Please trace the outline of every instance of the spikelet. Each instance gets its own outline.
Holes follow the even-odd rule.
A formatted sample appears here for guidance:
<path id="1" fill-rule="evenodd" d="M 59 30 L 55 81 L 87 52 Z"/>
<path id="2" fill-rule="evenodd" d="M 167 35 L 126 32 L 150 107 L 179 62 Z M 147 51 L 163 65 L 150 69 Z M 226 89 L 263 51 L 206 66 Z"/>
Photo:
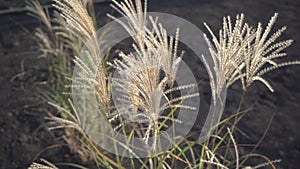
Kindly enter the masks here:
<path id="1" fill-rule="evenodd" d="M 47 28 L 47 29 L 51 31 L 52 29 L 52 24 L 50 18 L 49 12 L 48 10 L 44 10 L 40 4 L 38 0 L 34 0 L 30 1 L 26 1 L 27 5 L 26 8 L 29 13 L 28 14 L 41 21 Z"/>
<path id="2" fill-rule="evenodd" d="M 285 66 L 299 64 L 299 61 L 293 61 L 281 63 L 274 62 L 275 60 L 287 56 L 287 54 L 283 51 L 292 44 L 293 40 L 290 39 L 274 43 L 283 33 L 287 28 L 284 26 L 271 35 L 272 28 L 279 14 L 274 13 L 264 31 L 260 22 L 255 30 L 246 23 L 243 25 L 244 18 L 244 14 L 237 15 L 234 27 L 232 27 L 231 20 L 229 16 L 223 19 L 223 29 L 219 31 L 219 39 L 217 39 L 210 28 L 204 23 L 213 38 L 212 40 L 214 44 L 215 50 L 208 42 L 212 57 L 213 57 L 214 63 L 218 68 L 217 70 L 225 75 L 227 85 L 225 86 L 229 87 L 238 80 L 241 80 L 244 91 L 255 81 L 261 81 L 270 91 L 274 91 L 270 84 L 261 76 L 266 73 L 272 70 Z"/>
<path id="3" fill-rule="evenodd" d="M 29 168 L 28 166 L 28 169 L 58 169 L 55 165 L 46 160 L 42 159 L 40 160 L 44 163 L 46 164 L 32 163 Z"/>
<path id="4" fill-rule="evenodd" d="M 140 0 L 136 0 L 135 2 L 128 0 L 121 2 L 113 0 L 113 3 L 112 7 L 117 10 L 120 14 L 128 19 L 124 22 L 122 22 L 113 16 L 109 15 L 108 16 L 120 23 L 129 34 L 130 34 L 134 41 L 132 46 L 135 54 L 132 53 L 126 54 L 122 52 L 119 53 L 120 58 L 113 61 L 114 62 L 109 64 L 114 67 L 120 74 L 120 78 L 113 78 L 113 85 L 115 85 L 119 88 L 118 91 L 130 91 L 123 93 L 122 98 L 117 98 L 130 107 L 130 111 L 122 111 L 122 115 L 129 119 L 149 124 L 145 129 L 143 137 L 144 140 L 147 144 L 150 133 L 153 133 L 155 137 L 159 133 L 158 129 L 160 124 L 159 119 L 167 119 L 174 122 L 181 122 L 173 118 L 163 116 L 160 114 L 166 110 L 168 110 L 179 108 L 192 110 L 196 110 L 192 106 L 180 104 L 185 100 L 196 97 L 200 94 L 196 93 L 191 93 L 186 95 L 173 98 L 166 97 L 167 95 L 175 91 L 183 89 L 191 89 L 198 86 L 195 84 L 188 84 L 181 86 L 174 86 L 174 81 L 177 71 L 182 59 L 183 53 L 178 54 L 179 34 L 179 29 L 177 29 L 175 36 L 168 37 L 167 31 L 162 24 L 158 22 L 158 18 L 152 18 L 151 16 L 147 16 L 147 0 L 144 2 L 144 8 Z M 160 105 L 162 100 L 165 100 L 165 104 Z M 118 113 L 114 115 L 113 119 L 119 115 Z M 147 27 L 149 22 L 151 29 Z M 171 87 L 168 90 L 165 86 Z M 154 139 L 154 148 L 156 143 Z M 164 71 L 164 75 L 160 73 Z"/>

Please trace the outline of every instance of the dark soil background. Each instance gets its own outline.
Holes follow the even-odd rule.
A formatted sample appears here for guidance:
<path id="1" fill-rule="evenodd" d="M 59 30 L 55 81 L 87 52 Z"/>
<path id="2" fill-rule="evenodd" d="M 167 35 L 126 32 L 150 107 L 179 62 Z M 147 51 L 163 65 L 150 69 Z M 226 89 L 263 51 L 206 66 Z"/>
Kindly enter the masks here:
<path id="1" fill-rule="evenodd" d="M 62 143 L 57 141 L 53 135 L 44 126 L 44 117 L 47 111 L 47 107 L 37 94 L 35 89 L 44 85 L 46 65 L 45 60 L 37 58 L 38 54 L 32 38 L 33 29 L 40 24 L 21 10 L 14 12 L 5 12 L 9 9 L 24 7 L 24 1 L 14 0 L 0 0 L 0 11 L 6 11 L 0 14 L 0 119 L 0 168 L 7 169 L 19 169 L 28 167 L 32 161 L 41 157 L 54 162 L 77 162 Z M 245 103 L 246 108 L 254 105 L 254 110 L 247 114 L 238 126 L 247 136 L 236 136 L 238 143 L 242 144 L 253 144 L 258 143 L 268 128 L 265 136 L 256 152 L 267 156 L 271 159 L 282 159 L 281 163 L 277 164 L 278 168 L 293 169 L 298 169 L 300 165 L 300 77 L 300 66 L 293 66 L 274 71 L 264 76 L 274 88 L 275 92 L 271 93 L 262 84 L 254 83 L 248 92 Z M 171 0 L 149 0 L 149 11 L 163 12 L 173 14 L 186 19 L 196 25 L 204 31 L 203 21 L 207 22 L 215 31 L 222 26 L 222 17 L 228 15 L 233 17 L 237 14 L 244 13 L 248 22 L 254 26 L 260 21 L 266 25 L 269 19 L 276 11 L 280 13 L 275 29 L 287 24 L 288 29 L 282 38 L 291 38 L 295 40 L 294 44 L 286 50 L 291 59 L 299 60 L 300 38 L 300 1 L 292 0 L 253 0 L 249 1 L 237 0 Z M 240 98 L 241 92 L 237 83 L 228 92 L 228 98 L 225 116 L 234 111 Z M 104 14 L 111 11 L 107 3 L 97 3 L 95 7 L 99 20 L 100 25 L 105 23 Z M 188 59 L 187 62 L 192 63 L 192 70 L 199 70 L 199 60 Z M 241 154 L 249 149 L 240 147 Z M 200 74 L 195 74 L 196 78 L 201 79 Z M 48 0 L 42 2 L 48 4 Z"/>

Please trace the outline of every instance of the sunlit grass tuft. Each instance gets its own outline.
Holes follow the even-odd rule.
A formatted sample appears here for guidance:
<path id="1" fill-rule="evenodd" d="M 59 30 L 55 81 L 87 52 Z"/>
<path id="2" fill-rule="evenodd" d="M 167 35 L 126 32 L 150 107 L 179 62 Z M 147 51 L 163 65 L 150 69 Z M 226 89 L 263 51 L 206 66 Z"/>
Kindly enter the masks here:
<path id="1" fill-rule="evenodd" d="M 212 36 L 212 44 L 206 34 L 205 36 L 213 61 L 214 67 L 209 67 L 205 56 L 201 56 L 212 80 L 210 84 L 214 103 L 221 94 L 223 86 L 228 88 L 237 81 L 241 81 L 244 91 L 239 107 L 230 117 L 223 119 L 215 126 L 216 130 L 208 140 L 201 144 L 189 138 L 179 138 L 179 144 L 171 140 L 172 148 L 165 152 L 155 154 L 147 158 L 140 158 L 134 152 L 130 144 L 130 139 L 141 138 L 147 145 L 150 136 L 154 136 L 154 142 L 150 155 L 159 141 L 158 136 L 168 124 L 181 123 L 174 115 L 178 109 L 196 110 L 193 106 L 181 104 L 185 100 L 197 97 L 200 93 L 192 93 L 178 96 L 172 95 L 182 89 L 191 89 L 196 88 L 198 84 L 187 84 L 177 87 L 175 78 L 184 53 L 179 50 L 180 27 L 174 37 L 169 37 L 167 31 L 157 18 L 147 17 L 147 0 L 143 2 L 139 0 L 112 1 L 112 8 L 125 17 L 129 18 L 128 22 L 122 22 L 112 15 L 108 14 L 108 17 L 120 23 L 131 36 L 133 52 L 126 53 L 122 51 L 119 52 L 119 57 L 107 62 L 107 58 L 98 61 L 98 53 L 100 52 L 92 0 L 53 0 L 55 11 L 52 17 L 36 0 L 28 2 L 28 9 L 31 15 L 40 20 L 43 26 L 36 29 L 35 37 L 42 57 L 46 58 L 50 61 L 49 70 L 49 84 L 52 88 L 51 92 L 43 91 L 46 101 L 60 113 L 58 116 L 52 115 L 47 118 L 50 130 L 64 130 L 64 139 L 73 151 L 81 158 L 83 162 L 94 161 L 99 168 L 175 168 L 185 166 L 182 168 L 261 168 L 269 165 L 273 167 L 279 160 L 270 160 L 264 156 L 251 153 L 244 155 L 239 153 L 239 146 L 234 137 L 236 125 L 249 110 L 241 110 L 247 88 L 255 81 L 260 81 L 272 91 L 275 89 L 261 76 L 270 71 L 285 66 L 300 64 L 300 61 L 282 62 L 278 60 L 287 55 L 284 50 L 292 44 L 292 40 L 276 42 L 286 29 L 285 26 L 269 35 L 278 15 L 275 13 L 264 30 L 261 23 L 255 28 L 244 22 L 244 14 L 237 15 L 234 24 L 229 16 L 223 18 L 223 26 L 218 33 L 218 38 L 206 23 L 205 25 Z M 129 136 L 126 144 L 113 139 L 115 143 L 125 148 L 130 154 L 130 158 L 124 158 L 122 154 L 113 155 L 100 148 L 85 132 L 81 118 L 84 113 L 77 109 L 70 98 L 71 89 L 83 90 L 96 95 L 100 113 L 104 115 L 113 129 L 121 134 Z M 117 86 L 119 91 L 125 91 L 120 99 L 131 105 L 132 109 L 120 112 L 116 111 L 112 101 L 111 90 L 113 85 Z M 266 161 L 251 167 L 246 164 L 246 160 L 254 157 L 258 157 Z M 46 165 L 34 163 L 28 168 L 57 168 L 47 161 L 43 160 Z M 81 73 L 78 79 L 72 79 L 71 77 L 74 66 L 80 67 Z M 113 79 L 111 75 L 113 70 L 120 71 L 120 77 Z M 160 105 L 162 98 L 167 100 L 165 104 Z M 86 47 L 83 54 L 81 49 L 85 43 Z M 79 58 L 81 54 L 85 55 L 85 59 Z M 168 111 L 166 115 L 161 115 L 164 111 Z M 153 29 L 147 27 L 148 22 Z M 107 57 L 111 57 L 108 52 Z M 109 70 L 106 66 L 110 66 Z"/>

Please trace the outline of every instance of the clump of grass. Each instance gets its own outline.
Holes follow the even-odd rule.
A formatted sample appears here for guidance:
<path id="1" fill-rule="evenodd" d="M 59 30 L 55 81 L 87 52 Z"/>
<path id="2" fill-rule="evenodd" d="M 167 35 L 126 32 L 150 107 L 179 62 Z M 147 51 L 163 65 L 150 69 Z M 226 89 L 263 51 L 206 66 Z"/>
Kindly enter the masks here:
<path id="1" fill-rule="evenodd" d="M 80 31 L 77 33 L 71 30 L 70 26 L 66 21 L 66 17 L 72 18 L 69 16 L 65 15 L 58 9 L 61 9 L 61 4 L 70 7 L 64 9 L 75 14 L 71 16 L 76 17 L 78 23 L 89 23 L 89 27 L 94 27 L 94 15 L 90 16 L 88 13 L 93 14 L 93 2 L 88 0 L 83 3 L 80 1 L 56 1 L 56 9 L 51 15 L 48 9 L 44 9 L 40 4 L 38 0 L 34 0 L 30 1 L 27 1 L 27 9 L 30 15 L 40 20 L 42 25 L 36 29 L 34 38 L 37 43 L 40 54 L 39 58 L 46 58 L 48 65 L 48 77 L 47 84 L 48 88 L 38 90 L 48 103 L 55 103 L 56 107 L 59 107 L 59 116 L 66 120 L 70 120 L 74 119 L 67 112 L 71 112 L 72 108 L 69 101 L 69 95 L 64 94 L 72 91 L 67 87 L 71 82 L 69 79 L 72 74 L 74 63 L 73 61 L 79 53 L 87 38 L 86 32 Z M 63 137 L 70 147 L 71 151 L 79 155 L 84 162 L 90 160 L 89 153 L 80 148 L 82 144 L 76 139 L 75 130 L 70 128 L 65 128 L 65 136 Z M 81 13 L 76 12 L 71 6 L 77 7 Z M 88 28 L 95 32 L 95 28 Z M 56 116 L 55 111 L 52 116 Z"/>
<path id="2" fill-rule="evenodd" d="M 168 37 L 167 31 L 159 21 L 159 18 L 147 17 L 147 1 L 136 0 L 134 4 L 131 0 L 120 1 L 113 0 L 112 7 L 122 15 L 129 18 L 128 22 L 122 22 L 112 15 L 107 15 L 112 19 L 120 23 L 131 36 L 133 42 L 132 46 L 136 54 L 120 52 L 119 57 L 110 63 L 105 60 L 98 60 L 98 54 L 100 50 L 96 32 L 95 20 L 92 1 L 76 0 L 54 0 L 55 11 L 54 15 L 55 21 L 51 22 L 48 10 L 43 10 L 37 1 L 30 2 L 28 8 L 32 15 L 41 20 L 45 27 L 36 29 L 36 37 L 42 56 L 48 58 L 51 62 L 48 71 L 52 74 L 49 78 L 56 94 L 46 94 L 47 101 L 60 112 L 60 117 L 52 116 L 48 118 L 51 130 L 58 129 L 64 129 L 66 135 L 65 140 L 84 161 L 93 160 L 98 167 L 115 168 L 125 168 L 126 163 L 132 168 L 174 168 L 178 167 L 193 168 L 250 168 L 244 164 L 248 158 L 257 156 L 268 160 L 251 168 L 260 168 L 278 162 L 278 160 L 273 161 L 261 155 L 249 154 L 244 156 L 240 156 L 237 143 L 234 138 L 233 133 L 236 124 L 247 111 L 241 109 L 242 100 L 236 112 L 230 117 L 219 122 L 215 134 L 202 144 L 182 137 L 179 143 L 172 142 L 174 146 L 170 150 L 144 158 L 140 158 L 134 154 L 130 144 L 122 144 L 131 154 L 132 158 L 126 159 L 120 154 L 113 156 L 100 148 L 86 133 L 80 117 L 85 116 L 85 111 L 77 109 L 67 95 L 61 93 L 70 93 L 70 89 L 93 91 L 97 98 L 97 103 L 100 108 L 99 112 L 104 115 L 116 131 L 130 136 L 126 143 L 130 143 L 130 139 L 141 138 L 147 145 L 150 137 L 154 136 L 153 145 L 149 150 L 151 155 L 157 145 L 157 137 L 163 130 L 168 121 L 172 124 L 179 122 L 174 116 L 174 112 L 179 109 L 196 110 L 191 106 L 182 104 L 184 100 L 190 99 L 199 95 L 198 93 L 191 93 L 177 97 L 172 95 L 182 89 L 194 89 L 198 84 L 188 84 L 181 86 L 176 86 L 175 78 L 184 53 L 179 51 L 179 43 L 180 29 L 178 28 L 175 37 Z M 255 81 L 260 81 L 273 91 L 273 87 L 261 76 L 270 71 L 288 65 L 300 64 L 300 61 L 282 62 L 276 63 L 278 59 L 286 56 L 285 49 L 292 44 L 292 39 L 274 43 L 287 28 L 283 27 L 270 36 L 271 29 L 275 22 L 278 14 L 272 17 L 264 31 L 259 23 L 256 29 L 244 22 L 244 14 L 239 14 L 233 26 L 230 16 L 223 19 L 223 27 L 219 32 L 219 38 L 216 37 L 209 27 L 205 24 L 211 35 L 213 44 L 205 35 L 214 66 L 210 67 L 205 60 L 207 56 L 203 56 L 204 64 L 208 69 L 208 73 L 212 80 L 211 85 L 212 95 L 214 102 L 220 94 L 223 87 L 229 88 L 235 81 L 241 81 L 244 91 Z M 131 105 L 131 109 L 119 112 L 112 106 L 111 91 L 113 85 L 117 86 L 119 91 L 125 91 L 120 99 Z M 72 69 L 75 64 L 82 70 L 79 78 L 70 80 Z M 112 68 L 121 72 L 119 78 L 111 78 Z M 85 59 L 79 58 L 84 43 L 85 45 Z M 160 105 L 161 99 L 167 99 L 166 104 Z M 38 164 L 34 163 L 31 167 L 42 167 Z M 150 23 L 153 29 L 149 29 L 146 23 Z M 161 115 L 163 111 L 168 111 L 166 116 Z M 110 70 L 105 66 L 111 66 Z"/>
<path id="3" fill-rule="evenodd" d="M 147 2 L 146 0 L 143 7 L 141 1 L 136 1 L 136 5 L 132 5 L 132 2 L 126 0 L 125 4 L 114 1 L 112 7 L 118 11 L 122 15 L 129 18 L 127 22 L 118 21 L 133 38 L 134 43 L 132 45 L 136 54 L 131 53 L 127 54 L 120 52 L 120 59 L 115 59 L 112 64 L 112 66 L 121 72 L 121 77 L 113 79 L 114 85 L 118 86 L 120 91 L 125 91 L 129 86 L 130 92 L 124 95 L 124 100 L 128 99 L 127 103 L 133 107 L 129 112 L 121 112 L 124 114 L 117 114 L 117 116 L 127 116 L 129 119 L 134 120 L 141 118 L 144 120 L 139 120 L 139 123 L 146 123 L 146 129 L 140 133 L 147 145 L 150 135 L 154 135 L 154 143 L 152 148 L 156 147 L 156 137 L 160 134 L 162 126 L 167 124 L 164 122 L 167 120 L 174 122 L 179 122 L 171 116 L 170 112 L 165 115 L 160 115 L 166 110 L 172 110 L 179 108 L 184 109 L 195 110 L 196 108 L 191 106 L 182 104 L 182 101 L 198 96 L 198 93 L 192 93 L 176 97 L 167 96 L 183 88 L 187 89 L 196 87 L 198 84 L 188 84 L 181 86 L 174 86 L 174 80 L 176 76 L 178 68 L 181 62 L 183 55 L 183 51 L 178 55 L 178 46 L 179 30 L 177 28 L 176 37 L 167 37 L 167 31 L 162 24 L 156 21 L 150 16 L 148 19 L 147 12 Z M 150 22 L 153 28 L 151 31 L 147 26 L 146 22 Z M 166 104 L 160 105 L 162 99 L 166 99 Z M 108 15 L 112 19 L 117 20 L 114 16 Z"/>

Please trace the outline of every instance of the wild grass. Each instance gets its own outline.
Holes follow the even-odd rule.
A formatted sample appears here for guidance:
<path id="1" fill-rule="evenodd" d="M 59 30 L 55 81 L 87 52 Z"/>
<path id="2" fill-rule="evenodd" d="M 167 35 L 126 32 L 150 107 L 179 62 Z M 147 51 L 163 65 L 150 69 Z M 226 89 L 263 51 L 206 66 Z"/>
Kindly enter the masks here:
<path id="1" fill-rule="evenodd" d="M 45 98 L 46 102 L 55 103 L 59 108 L 59 116 L 66 120 L 73 120 L 67 112 L 73 109 L 69 102 L 69 96 L 64 93 L 71 93 L 70 88 L 66 87 L 72 82 L 67 78 L 71 77 L 74 64 L 73 60 L 79 53 L 86 39 L 80 39 L 82 38 L 81 34 L 74 34 L 66 25 L 63 15 L 57 10 L 51 15 L 50 14 L 48 9 L 43 9 L 38 0 L 33 0 L 31 1 L 27 1 L 27 9 L 32 16 L 39 19 L 42 25 L 35 30 L 35 40 L 37 43 L 40 54 L 39 58 L 45 58 L 48 63 L 48 84 L 49 88 L 43 89 L 39 89 L 42 96 Z M 79 148 L 78 144 L 80 144 L 73 133 L 77 133 L 74 129 L 66 128 L 64 139 L 70 146 L 72 152 L 76 152 L 81 157 L 83 161 L 88 161 L 89 156 L 86 152 Z M 90 17 L 87 13 L 87 8 L 91 2 L 85 1 L 86 8 L 82 7 L 80 8 L 86 12 L 82 14 L 77 14 L 79 18 L 90 19 Z M 68 5 L 77 5 L 82 3 L 72 1 Z M 57 116 L 57 112 L 52 112 L 53 116 Z"/>
<path id="2" fill-rule="evenodd" d="M 140 138 L 147 144 L 153 135 L 153 144 L 149 151 L 150 155 L 159 143 L 157 136 L 162 132 L 164 127 L 170 127 L 175 123 L 179 123 L 174 114 L 178 109 L 195 110 L 193 106 L 181 104 L 186 100 L 197 97 L 200 93 L 190 93 L 176 97 L 176 92 L 182 89 L 194 89 L 198 84 L 188 84 L 181 86 L 176 85 L 175 78 L 184 53 L 180 52 L 179 45 L 180 28 L 178 28 L 175 37 L 168 37 L 167 31 L 157 18 L 147 17 L 147 1 L 136 0 L 112 1 L 112 7 L 121 15 L 129 18 L 128 22 L 122 22 L 108 13 L 108 17 L 120 23 L 131 36 L 133 52 L 126 53 L 121 51 L 119 57 L 107 63 L 107 59 L 98 60 L 99 42 L 97 38 L 95 18 L 92 0 L 53 0 L 55 11 L 53 16 L 41 7 L 38 0 L 28 1 L 28 9 L 31 15 L 40 20 L 43 26 L 37 28 L 35 37 L 42 56 L 49 60 L 49 83 L 52 92 L 42 91 L 48 103 L 61 113 L 57 116 L 53 115 L 48 118 L 50 130 L 64 129 L 64 139 L 73 151 L 85 162 L 93 160 L 99 168 L 218 168 L 261 168 L 267 166 L 274 166 L 279 160 L 273 161 L 262 155 L 252 153 L 244 155 L 239 153 L 239 146 L 234 137 L 234 131 L 237 130 L 236 125 L 249 110 L 241 110 L 247 88 L 255 81 L 261 81 L 270 91 L 275 91 L 262 76 L 272 70 L 289 65 L 300 64 L 300 61 L 280 62 L 280 58 L 288 56 L 284 50 L 292 44 L 292 40 L 276 41 L 287 28 L 284 26 L 270 35 L 278 14 L 273 15 L 264 31 L 260 22 L 255 28 L 244 22 L 244 14 L 237 15 L 234 24 L 229 16 L 223 18 L 223 27 L 219 32 L 218 39 L 209 26 L 205 24 L 212 37 L 212 44 L 206 34 L 205 36 L 213 62 L 213 67 L 209 66 L 206 60 L 206 56 L 201 56 L 212 80 L 210 84 L 214 103 L 222 91 L 222 87 L 230 88 L 233 83 L 241 81 L 244 92 L 238 108 L 230 117 L 221 120 L 212 136 L 203 143 L 186 138 L 180 138 L 180 143 L 172 142 L 173 146 L 170 150 L 152 155 L 147 158 L 140 158 L 134 153 L 130 143 L 131 139 Z M 125 158 L 120 154 L 113 155 L 100 148 L 85 132 L 81 118 L 84 113 L 77 109 L 70 97 L 71 89 L 84 90 L 92 86 L 97 90 L 86 90 L 95 92 L 100 113 L 108 119 L 109 124 L 117 131 L 125 135 L 130 136 L 125 144 L 115 141 L 129 152 L 132 158 Z M 132 106 L 131 108 L 118 113 L 112 105 L 111 91 L 113 84 L 122 94 L 123 98 L 117 98 Z M 255 157 L 260 158 L 266 162 L 251 167 L 246 165 L 247 159 Z M 78 66 L 82 72 L 78 79 L 71 79 L 72 70 L 74 66 Z M 117 78 L 111 78 L 112 70 L 119 71 L 121 75 Z M 85 59 L 78 57 L 85 43 Z M 30 168 L 48 168 L 40 164 L 34 163 Z M 167 99 L 166 104 L 160 105 L 161 99 Z M 51 168 L 57 168 L 48 162 L 44 161 Z M 152 29 L 147 28 L 147 23 L 151 24 Z M 167 111 L 166 115 L 160 114 Z"/>
<path id="3" fill-rule="evenodd" d="M 252 28 L 248 23 L 244 23 L 244 14 L 237 15 L 235 23 L 233 24 L 229 16 L 223 18 L 223 29 L 219 30 L 219 39 L 216 37 L 207 24 L 205 25 L 213 38 L 214 48 L 210 44 L 210 42 L 207 38 L 207 43 L 210 45 L 211 55 L 215 57 L 214 61 L 218 71 L 225 75 L 227 83 L 227 87 L 229 87 L 239 79 L 242 83 L 244 91 L 255 81 L 261 81 L 272 93 L 274 90 L 271 85 L 261 76 L 272 70 L 285 66 L 300 64 L 299 61 L 281 62 L 277 60 L 287 56 L 284 50 L 292 44 L 293 40 L 290 39 L 277 42 L 276 41 L 288 27 L 284 26 L 271 35 L 269 35 L 278 16 L 277 12 L 271 18 L 264 31 L 260 22 L 256 28 Z"/>
<path id="4" fill-rule="evenodd" d="M 31 164 L 31 166 L 27 169 L 58 169 L 57 167 L 48 161 L 43 159 L 41 159 L 41 163 L 42 162 L 45 164 L 35 163 Z"/>

